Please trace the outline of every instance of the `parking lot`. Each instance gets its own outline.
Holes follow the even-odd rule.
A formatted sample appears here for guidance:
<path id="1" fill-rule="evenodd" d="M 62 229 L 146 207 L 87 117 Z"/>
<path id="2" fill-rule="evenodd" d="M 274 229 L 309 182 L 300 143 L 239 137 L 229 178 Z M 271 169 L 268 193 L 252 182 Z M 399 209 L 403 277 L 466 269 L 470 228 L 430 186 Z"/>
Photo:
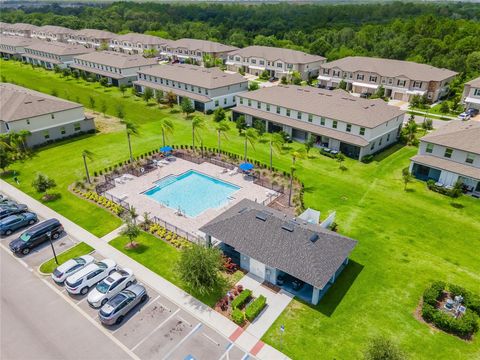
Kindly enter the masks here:
<path id="1" fill-rule="evenodd" d="M 119 341 L 136 356 L 141 359 L 170 359 L 187 360 L 202 359 L 252 359 L 253 357 L 241 350 L 225 337 L 201 322 L 159 294 L 139 279 L 136 280 L 146 287 L 149 298 L 145 303 L 139 305 L 129 312 L 121 324 L 110 327 L 102 326 L 98 318 L 98 310 L 91 308 L 86 299 L 88 295 L 71 295 L 64 289 L 63 285 L 58 285 L 49 277 L 45 276 L 44 280 L 57 290 L 59 296 L 72 302 L 74 307 L 78 307 L 79 312 L 93 319 L 96 326 L 101 328 L 103 332 Z M 35 270 L 45 261 L 53 257 L 50 244 L 46 242 L 31 251 L 29 255 L 17 257 L 28 267 Z M 76 241 L 69 234 L 65 234 L 53 242 L 57 255 L 75 245 Z M 4 247 L 8 248 L 9 242 L 19 236 L 26 229 L 22 229 L 7 237 L 2 237 L 0 241 Z M 93 253 L 94 257 L 98 259 L 102 258 L 99 254 Z M 78 331 L 91 331 L 83 328 Z M 45 220 L 39 217 L 39 221 Z"/>

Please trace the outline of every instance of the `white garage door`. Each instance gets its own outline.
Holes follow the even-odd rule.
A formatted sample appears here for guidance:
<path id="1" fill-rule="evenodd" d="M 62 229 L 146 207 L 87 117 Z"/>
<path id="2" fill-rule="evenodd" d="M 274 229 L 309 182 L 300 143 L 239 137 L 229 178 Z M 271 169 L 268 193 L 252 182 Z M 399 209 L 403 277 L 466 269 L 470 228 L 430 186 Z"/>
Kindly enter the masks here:
<path id="1" fill-rule="evenodd" d="M 250 272 L 259 277 L 263 279 L 265 279 L 265 265 L 262 263 L 252 258 L 250 258 Z"/>

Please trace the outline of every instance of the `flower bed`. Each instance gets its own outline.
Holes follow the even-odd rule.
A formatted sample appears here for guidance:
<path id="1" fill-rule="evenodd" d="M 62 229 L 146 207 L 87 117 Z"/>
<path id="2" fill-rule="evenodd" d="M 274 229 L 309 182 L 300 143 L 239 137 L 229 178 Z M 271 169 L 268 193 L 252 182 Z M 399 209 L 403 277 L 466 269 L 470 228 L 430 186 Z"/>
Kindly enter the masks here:
<path id="1" fill-rule="evenodd" d="M 103 196 L 101 196 L 94 192 L 90 191 L 85 192 L 77 188 L 73 188 L 73 192 L 82 197 L 86 199 L 94 202 L 108 210 L 120 217 L 125 210 L 122 206 L 121 206 Z"/>
<path id="2" fill-rule="evenodd" d="M 182 249 L 188 248 L 194 246 L 188 240 L 180 236 L 173 232 L 158 224 L 153 223 L 148 226 L 148 232 L 159 237 L 165 241 L 168 242 L 177 248 Z"/>
<path id="3" fill-rule="evenodd" d="M 231 303 L 232 310 L 233 309 L 241 309 L 247 302 L 250 298 L 252 294 L 251 290 L 247 289 L 244 289 Z"/>

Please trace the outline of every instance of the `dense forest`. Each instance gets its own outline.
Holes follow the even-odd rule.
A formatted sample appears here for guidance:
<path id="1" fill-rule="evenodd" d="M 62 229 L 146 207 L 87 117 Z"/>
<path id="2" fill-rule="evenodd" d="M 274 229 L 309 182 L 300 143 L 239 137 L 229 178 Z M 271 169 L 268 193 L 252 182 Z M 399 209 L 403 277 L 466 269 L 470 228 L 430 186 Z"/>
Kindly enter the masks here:
<path id="1" fill-rule="evenodd" d="M 480 4 L 460 3 L 427 4 L 423 3 L 401 3 L 350 5 L 306 5 L 272 4 L 264 5 L 188 4 L 184 5 L 124 2 L 101 6 L 61 7 L 57 5 L 1 11 L 0 20 L 8 22 L 25 22 L 37 25 L 52 24 L 64 26 L 74 29 L 87 28 L 104 29 L 119 33 L 132 31 L 151 34 L 172 39 L 187 37 L 212 40 L 241 47 L 253 44 L 292 48 L 325 56 L 330 60 L 352 55 L 361 55 L 410 60 L 448 68 L 464 73 L 468 79 L 480 73 Z"/>

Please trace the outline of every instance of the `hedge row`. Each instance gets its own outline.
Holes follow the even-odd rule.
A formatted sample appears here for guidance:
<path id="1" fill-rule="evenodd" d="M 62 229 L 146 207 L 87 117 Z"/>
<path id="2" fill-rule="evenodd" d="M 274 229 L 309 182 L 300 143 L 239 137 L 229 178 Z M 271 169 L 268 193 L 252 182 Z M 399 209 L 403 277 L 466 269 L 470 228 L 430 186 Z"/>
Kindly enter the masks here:
<path id="1" fill-rule="evenodd" d="M 472 311 L 468 309 L 466 311 L 461 317 L 457 318 L 454 317 L 450 314 L 440 310 L 427 303 L 423 305 L 422 312 L 422 316 L 427 322 L 431 322 L 438 328 L 450 333 L 455 334 L 461 337 L 469 337 L 479 329 L 478 320 L 478 316 Z"/>
<path id="2" fill-rule="evenodd" d="M 449 284 L 448 287 L 453 296 L 454 297 L 458 295 L 462 296 L 464 299 L 464 303 L 467 308 L 473 311 L 479 315 L 480 317 L 480 296 L 464 288 L 454 284 Z"/>
<path id="3" fill-rule="evenodd" d="M 110 200 L 103 196 L 101 196 L 96 193 L 91 191 L 85 192 L 84 192 L 77 188 L 74 188 L 73 191 L 83 197 L 89 200 L 93 201 L 99 205 L 109 210 L 118 216 L 122 215 L 122 214 L 125 210 L 123 207 Z"/>
<path id="4" fill-rule="evenodd" d="M 232 311 L 231 315 L 232 319 L 237 325 L 241 325 L 243 324 L 245 320 L 245 316 L 243 312 L 240 309 L 236 308 Z"/>
<path id="5" fill-rule="evenodd" d="M 237 309 L 243 307 L 243 306 L 249 299 L 251 297 L 252 291 L 248 289 L 245 289 L 232 301 L 231 306 L 233 310 Z"/>
<path id="6" fill-rule="evenodd" d="M 432 306 L 436 306 L 437 301 L 438 301 L 442 294 L 444 289 L 445 289 L 446 285 L 444 282 L 437 281 L 437 282 L 432 283 L 430 287 L 429 287 L 424 291 L 423 298 L 424 303 Z"/>
<path id="7" fill-rule="evenodd" d="M 250 322 L 254 320 L 260 313 L 264 308 L 266 305 L 266 297 L 262 295 L 260 295 L 260 296 L 247 306 L 245 312 L 246 317 Z"/>

